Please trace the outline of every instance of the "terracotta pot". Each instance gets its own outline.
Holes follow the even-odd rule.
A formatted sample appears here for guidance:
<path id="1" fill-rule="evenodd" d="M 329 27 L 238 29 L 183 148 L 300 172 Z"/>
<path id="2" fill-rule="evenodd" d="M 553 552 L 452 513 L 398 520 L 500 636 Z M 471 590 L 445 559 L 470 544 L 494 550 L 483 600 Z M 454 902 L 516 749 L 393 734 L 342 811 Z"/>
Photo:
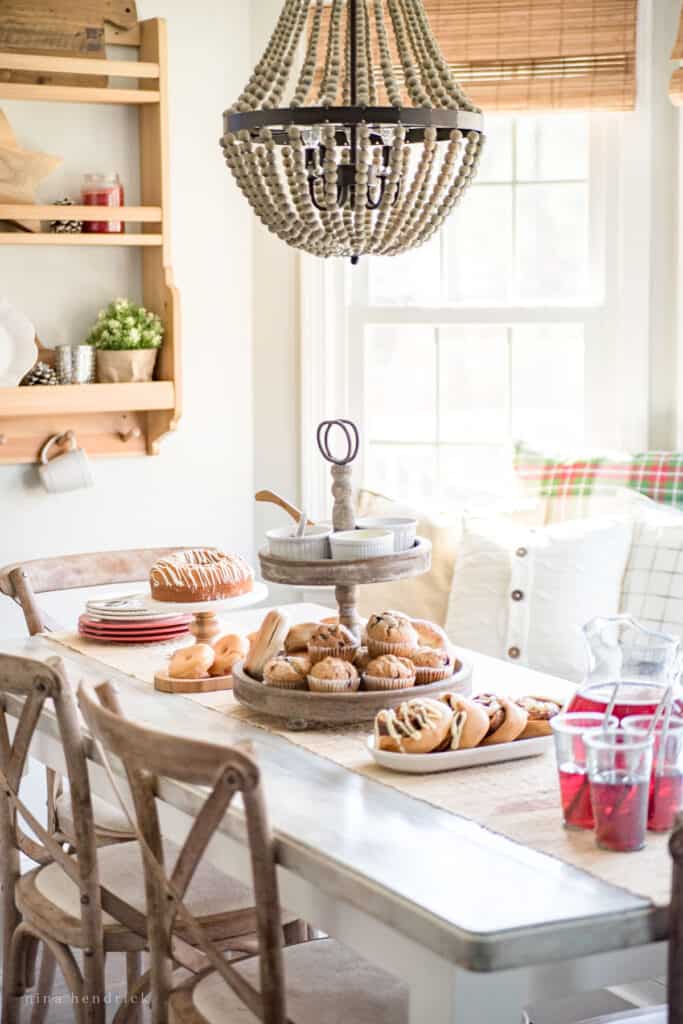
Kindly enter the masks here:
<path id="1" fill-rule="evenodd" d="M 152 380 L 158 349 L 151 348 L 147 349 L 119 350 L 97 350 L 97 378 L 99 382 L 140 382 Z"/>

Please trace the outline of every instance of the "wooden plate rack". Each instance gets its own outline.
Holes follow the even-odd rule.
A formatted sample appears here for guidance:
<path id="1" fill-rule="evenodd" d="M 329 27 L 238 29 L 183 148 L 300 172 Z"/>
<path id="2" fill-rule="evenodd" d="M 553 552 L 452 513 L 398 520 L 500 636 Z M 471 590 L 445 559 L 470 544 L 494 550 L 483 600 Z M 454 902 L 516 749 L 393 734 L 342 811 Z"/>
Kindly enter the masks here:
<path id="1" fill-rule="evenodd" d="M 141 205 L 116 208 L 70 206 L 68 217 L 83 220 L 119 220 L 135 226 L 134 232 L 119 234 L 68 234 L 0 232 L 0 245 L 43 246 L 141 247 L 143 303 L 161 317 L 166 327 L 164 342 L 157 360 L 156 379 L 148 383 L 132 383 L 0 388 L 0 463 L 35 462 L 41 446 L 49 436 L 72 430 L 90 456 L 158 455 L 160 438 L 176 428 L 181 412 L 180 306 L 170 266 L 169 180 L 167 56 L 166 24 L 161 18 L 141 21 L 135 31 L 108 35 L 108 42 L 139 46 L 139 60 L 101 60 L 0 52 L 0 70 L 43 72 L 50 75 L 101 74 L 110 78 L 130 80 L 127 88 L 77 86 L 66 84 L 30 84 L 0 81 L 0 101 L 7 100 L 133 105 L 138 108 L 141 169 Z M 0 221 L 27 218 L 45 220 L 64 218 L 64 206 L 0 204 Z"/>

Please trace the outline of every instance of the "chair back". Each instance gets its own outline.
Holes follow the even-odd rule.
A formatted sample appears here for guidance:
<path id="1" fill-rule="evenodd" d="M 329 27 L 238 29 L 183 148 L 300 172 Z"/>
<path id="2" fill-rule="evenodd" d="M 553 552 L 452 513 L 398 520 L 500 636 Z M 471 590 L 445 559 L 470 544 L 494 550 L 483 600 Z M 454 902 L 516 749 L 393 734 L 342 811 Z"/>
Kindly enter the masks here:
<path id="1" fill-rule="evenodd" d="M 152 565 L 159 559 L 183 548 L 153 548 L 92 553 L 48 558 L 12 564 L 0 569 L 0 591 L 17 602 L 23 610 L 29 632 L 31 636 L 49 629 L 62 628 L 59 623 L 54 623 L 40 608 L 36 600 L 36 595 L 64 590 L 147 581 Z"/>
<path id="2" fill-rule="evenodd" d="M 54 658 L 46 662 L 0 653 L 0 860 L 5 918 L 5 936 L 18 919 L 14 898 L 15 885 L 20 875 L 20 852 L 40 865 L 56 861 L 79 890 L 81 907 L 81 931 L 89 954 L 84 959 L 86 972 L 100 972 L 103 986 L 103 940 L 102 911 L 97 862 L 97 850 L 85 749 L 75 698 L 58 659 Z M 63 848 L 32 814 L 21 798 L 20 792 L 30 745 L 41 715 L 54 710 L 71 792 L 75 830 L 78 837 L 77 858 L 68 856 Z M 19 719 L 12 737 L 9 718 Z M 36 838 L 26 835 L 24 825 L 30 829 Z"/>
<path id="3" fill-rule="evenodd" d="M 159 732 L 124 718 L 115 688 L 105 683 L 95 689 L 83 683 L 79 690 L 80 707 L 95 737 L 100 741 L 105 757 L 111 753 L 122 762 L 133 799 L 137 833 L 143 849 L 154 1024 L 166 1024 L 171 983 L 171 959 L 181 963 L 195 970 L 208 964 L 219 972 L 225 982 L 264 1024 L 286 1024 L 282 948 L 282 931 L 272 838 L 268 825 L 258 766 L 247 751 L 240 749 Z M 255 989 L 238 974 L 182 902 L 208 845 L 237 793 L 242 795 L 254 888 L 260 964 L 260 992 Z M 159 777 L 211 789 L 187 835 L 174 865 L 165 865 L 156 801 Z M 193 944 L 189 948 L 181 937 L 189 934 Z M 204 955 L 199 965 L 196 954 L 198 948 Z"/>
<path id="4" fill-rule="evenodd" d="M 668 967 L 667 984 L 670 1024 L 683 1024 L 683 813 L 679 816 L 669 842 L 669 847 L 673 863 L 669 942 L 668 947 Z"/>

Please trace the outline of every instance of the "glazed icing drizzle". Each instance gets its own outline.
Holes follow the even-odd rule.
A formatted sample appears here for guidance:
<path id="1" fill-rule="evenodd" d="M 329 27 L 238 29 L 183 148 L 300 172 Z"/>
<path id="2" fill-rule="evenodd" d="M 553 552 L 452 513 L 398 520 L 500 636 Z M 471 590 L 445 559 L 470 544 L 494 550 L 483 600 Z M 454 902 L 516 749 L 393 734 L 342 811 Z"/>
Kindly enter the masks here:
<path id="1" fill-rule="evenodd" d="M 160 560 L 155 563 L 150 572 L 150 581 L 158 586 L 175 587 L 210 587 L 220 584 L 237 583 L 252 577 L 253 573 L 247 562 L 240 555 L 229 555 L 217 549 L 190 549 Z"/>
<path id="2" fill-rule="evenodd" d="M 383 713 L 382 722 L 386 727 L 388 736 L 402 749 L 402 744 L 404 739 L 420 740 L 423 730 L 433 727 L 441 721 L 441 716 L 437 708 L 418 699 L 409 702 L 404 702 L 395 710 L 388 710 Z"/>

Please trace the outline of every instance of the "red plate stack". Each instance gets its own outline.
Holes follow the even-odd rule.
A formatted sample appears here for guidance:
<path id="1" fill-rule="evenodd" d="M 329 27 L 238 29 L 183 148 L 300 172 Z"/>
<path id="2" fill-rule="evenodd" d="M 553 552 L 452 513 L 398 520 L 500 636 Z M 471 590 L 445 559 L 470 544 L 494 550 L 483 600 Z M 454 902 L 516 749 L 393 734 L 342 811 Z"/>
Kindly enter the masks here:
<path id="1" fill-rule="evenodd" d="M 93 618 L 86 613 L 79 617 L 79 633 L 92 639 L 117 644 L 154 644 L 182 636 L 188 632 L 190 616 L 157 619 L 126 623 L 122 622 L 109 622 Z"/>
<path id="2" fill-rule="evenodd" d="M 187 614 L 174 614 L 154 612 L 147 608 L 138 594 L 125 597 L 106 600 L 99 599 L 87 602 L 85 613 L 80 616 L 78 625 L 80 634 L 91 639 L 112 644 L 155 644 L 180 637 L 187 634 L 191 616 Z"/>

